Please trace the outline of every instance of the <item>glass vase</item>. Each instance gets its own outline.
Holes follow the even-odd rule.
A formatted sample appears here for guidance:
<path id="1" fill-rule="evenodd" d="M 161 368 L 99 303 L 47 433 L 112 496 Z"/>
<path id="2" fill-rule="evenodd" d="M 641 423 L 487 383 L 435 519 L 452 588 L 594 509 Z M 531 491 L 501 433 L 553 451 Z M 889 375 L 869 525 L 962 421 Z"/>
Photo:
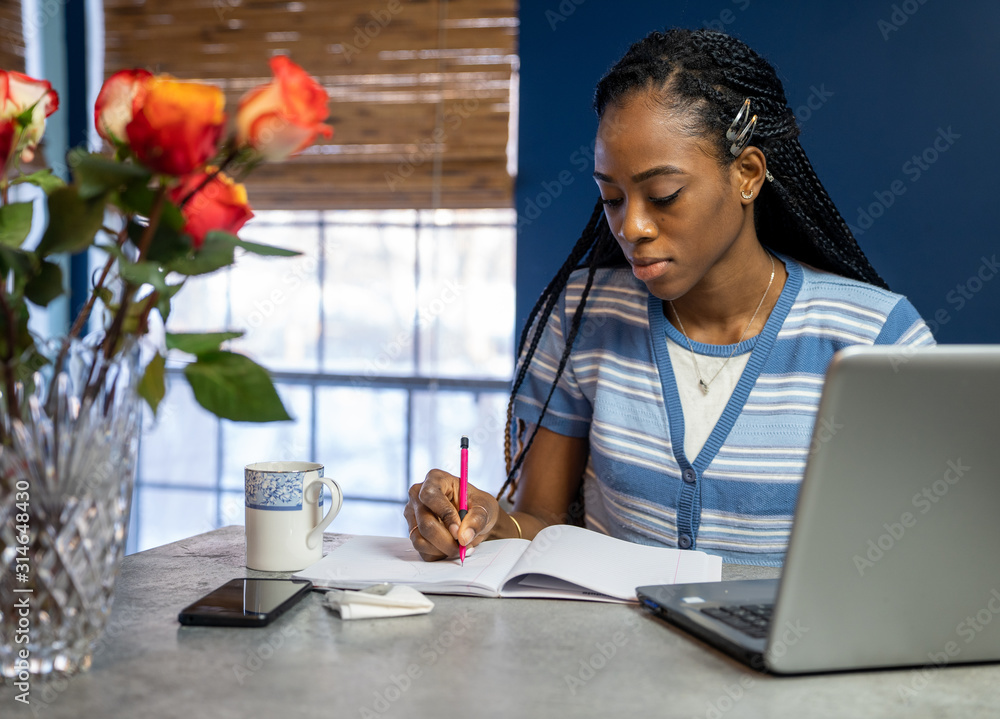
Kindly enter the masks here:
<path id="1" fill-rule="evenodd" d="M 0 675 L 16 681 L 56 674 L 69 675 L 90 667 L 92 646 L 102 633 L 110 615 L 116 577 L 124 554 L 135 473 L 141 412 L 138 399 L 138 349 L 123 349 L 106 361 L 97 341 L 74 340 L 68 343 L 56 341 L 41 349 L 48 362 L 25 382 L 13 385 L 19 410 L 15 417 L 5 396 L 0 417 L 3 439 L 0 449 Z"/>

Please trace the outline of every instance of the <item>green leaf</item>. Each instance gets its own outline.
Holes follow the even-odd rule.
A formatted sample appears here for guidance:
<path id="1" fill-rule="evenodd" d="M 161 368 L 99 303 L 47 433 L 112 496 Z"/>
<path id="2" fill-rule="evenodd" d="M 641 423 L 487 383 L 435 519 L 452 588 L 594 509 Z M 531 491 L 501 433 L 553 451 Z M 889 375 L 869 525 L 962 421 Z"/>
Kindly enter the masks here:
<path id="1" fill-rule="evenodd" d="M 25 297 L 35 304 L 44 307 L 64 292 L 62 271 L 59 265 L 43 260 L 39 273 L 28 282 L 24 290 Z"/>
<path id="2" fill-rule="evenodd" d="M 19 248 L 30 232 L 33 212 L 33 202 L 22 202 L 7 205 L 0 207 L 0 245 L 13 248 Z"/>
<path id="3" fill-rule="evenodd" d="M 149 217 L 151 213 L 155 198 L 156 192 L 145 185 L 134 184 L 128 187 L 119 194 L 119 206 L 128 213 Z M 183 230 L 185 221 L 180 209 L 170 201 L 165 199 L 161 212 L 161 226 L 165 225 L 178 232 Z"/>
<path id="4" fill-rule="evenodd" d="M 0 357 L 21 357 L 26 350 L 33 346 L 34 342 L 28 330 L 29 310 L 22 299 L 9 294 L 7 301 L 10 308 L 10 313 L 14 318 L 13 329 L 9 324 L 10 318 L 6 312 L 0 312 Z M 12 334 L 15 342 L 13 349 L 9 343 Z M 8 367 L 7 371 L 17 372 L 16 368 Z"/>
<path id="5" fill-rule="evenodd" d="M 62 252 L 77 253 L 87 249 L 92 243 L 104 220 L 104 202 L 100 200 L 88 202 L 82 198 L 75 187 L 67 186 L 53 191 L 48 197 L 49 224 L 37 249 L 39 256 Z"/>
<path id="6" fill-rule="evenodd" d="M 179 257 L 164 263 L 167 269 L 181 274 L 190 276 L 210 273 L 232 264 L 234 260 L 234 248 L 233 244 L 217 237 L 218 233 L 209 233 L 200 249 L 185 257 Z"/>
<path id="7" fill-rule="evenodd" d="M 192 246 L 188 237 L 179 233 L 167 224 L 160 223 L 155 230 L 146 255 L 147 260 L 161 264 L 165 264 L 179 258 L 184 258 L 192 252 Z M 128 227 L 128 235 L 134 245 L 139 246 L 146 227 L 130 220 Z"/>
<path id="8" fill-rule="evenodd" d="M 94 288 L 94 295 L 106 306 L 110 306 L 114 301 L 113 291 L 106 287 Z"/>
<path id="9" fill-rule="evenodd" d="M 5 274 L 13 270 L 15 277 L 15 286 L 20 281 L 26 281 L 32 277 L 36 270 L 37 260 L 32 253 L 17 249 L 4 247 L 0 244 L 0 269 Z"/>
<path id="10" fill-rule="evenodd" d="M 127 281 L 140 286 L 144 284 L 148 284 L 158 291 L 163 292 L 169 291 L 165 277 L 166 273 L 156 264 L 147 262 L 131 263 L 119 257 L 118 270 L 121 277 Z"/>
<path id="11" fill-rule="evenodd" d="M 272 256 L 289 257 L 301 255 L 303 253 L 296 251 L 242 240 L 235 235 L 221 231 L 212 231 L 206 235 L 206 240 L 213 237 L 220 241 L 224 241 L 254 254 L 265 256 Z"/>
<path id="12" fill-rule="evenodd" d="M 65 181 L 52 173 L 52 170 L 47 168 L 30 174 L 20 176 L 11 181 L 11 185 L 26 183 L 34 185 L 42 189 L 45 194 L 49 194 L 54 190 L 66 186 Z"/>
<path id="13" fill-rule="evenodd" d="M 157 353 L 147 366 L 138 387 L 139 394 L 147 401 L 155 416 L 159 404 L 165 395 L 165 359 L 161 354 Z"/>
<path id="14" fill-rule="evenodd" d="M 219 333 L 166 333 L 166 347 L 195 355 L 201 355 L 211 352 L 217 352 L 223 342 L 243 336 L 244 332 L 223 332 Z"/>
<path id="15" fill-rule="evenodd" d="M 130 185 L 146 185 L 152 174 L 140 165 L 115 161 L 97 153 L 89 153 L 77 147 L 69 153 L 69 161 L 73 169 L 74 180 L 79 189 L 79 194 L 82 199 L 89 200 L 106 195 L 109 192 Z"/>
<path id="16" fill-rule="evenodd" d="M 236 421 L 266 422 L 290 420 L 266 370 L 243 355 L 222 351 L 201 354 L 197 361 L 188 365 L 184 371 L 198 402 L 206 409 L 219 417 Z"/>
<path id="17" fill-rule="evenodd" d="M 167 291 L 160 291 L 156 306 L 165 324 L 170 314 L 171 305 L 170 304 L 171 298 L 184 286 L 184 281 L 171 285 L 167 285 Z"/>

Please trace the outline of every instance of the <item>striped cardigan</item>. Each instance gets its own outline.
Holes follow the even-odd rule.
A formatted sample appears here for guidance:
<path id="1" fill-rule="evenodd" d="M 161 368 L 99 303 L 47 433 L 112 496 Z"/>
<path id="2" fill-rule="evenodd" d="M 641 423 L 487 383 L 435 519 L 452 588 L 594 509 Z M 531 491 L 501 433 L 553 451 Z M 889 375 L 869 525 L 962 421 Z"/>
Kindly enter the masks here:
<path id="1" fill-rule="evenodd" d="M 933 336 L 911 303 L 900 295 L 804 265 L 780 254 L 790 276 L 762 332 L 735 347 L 737 354 L 753 348 L 746 367 L 717 425 L 695 459 L 684 456 L 684 418 L 663 334 L 686 346 L 686 339 L 663 317 L 662 304 L 627 268 L 597 270 L 578 336 L 541 425 L 567 436 L 588 437 L 590 452 L 584 476 L 585 523 L 594 530 L 638 543 L 701 549 L 733 562 L 779 567 L 783 560 L 826 368 L 834 352 L 845 346 L 860 344 L 934 344 Z M 536 424 L 564 348 L 564 332 L 581 297 L 587 274 L 575 272 L 550 318 L 514 407 L 515 417 Z M 729 357 L 734 347 L 692 343 L 696 352 Z"/>

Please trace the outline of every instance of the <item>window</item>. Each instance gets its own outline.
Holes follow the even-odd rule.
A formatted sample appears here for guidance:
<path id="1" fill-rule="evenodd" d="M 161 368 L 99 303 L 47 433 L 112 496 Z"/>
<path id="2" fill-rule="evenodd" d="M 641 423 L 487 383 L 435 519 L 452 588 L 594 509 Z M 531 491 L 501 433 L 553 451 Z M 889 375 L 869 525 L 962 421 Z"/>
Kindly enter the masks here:
<path id="1" fill-rule="evenodd" d="M 408 488 L 434 466 L 457 473 L 459 437 L 471 437 L 470 478 L 482 489 L 496 492 L 503 480 L 503 430 L 513 358 L 515 211 L 481 210 L 264 211 L 240 233 L 244 238 L 298 250 L 302 255 L 287 259 L 241 257 L 233 269 L 189 281 L 169 319 L 172 331 L 245 330 L 245 335 L 231 345 L 272 369 L 278 389 L 295 421 L 257 425 L 220 421 L 197 406 L 185 382 L 172 381 L 155 423 L 149 417 L 142 439 L 128 551 L 137 551 L 225 525 L 243 523 L 243 466 L 251 462 L 278 459 L 309 459 L 322 462 L 345 491 L 344 506 L 331 528 L 338 532 L 406 535 L 402 511 Z M 169 377 L 178 379 L 185 357 L 171 356 Z"/>

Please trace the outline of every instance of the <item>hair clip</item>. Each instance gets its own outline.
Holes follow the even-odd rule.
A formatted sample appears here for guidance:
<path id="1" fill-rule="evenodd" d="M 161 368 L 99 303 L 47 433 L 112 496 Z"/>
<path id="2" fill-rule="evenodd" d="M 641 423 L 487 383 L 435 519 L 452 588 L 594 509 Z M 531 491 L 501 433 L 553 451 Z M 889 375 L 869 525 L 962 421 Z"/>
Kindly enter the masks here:
<path id="1" fill-rule="evenodd" d="M 769 170 L 765 170 L 765 179 L 772 182 L 774 181 L 774 177 L 773 176 L 770 172 Z"/>
<path id="2" fill-rule="evenodd" d="M 746 98 L 743 104 L 726 133 L 726 137 L 731 143 L 730 151 L 733 156 L 738 156 L 749 143 L 754 131 L 757 119 L 756 113 L 750 118 L 750 99 Z"/>

